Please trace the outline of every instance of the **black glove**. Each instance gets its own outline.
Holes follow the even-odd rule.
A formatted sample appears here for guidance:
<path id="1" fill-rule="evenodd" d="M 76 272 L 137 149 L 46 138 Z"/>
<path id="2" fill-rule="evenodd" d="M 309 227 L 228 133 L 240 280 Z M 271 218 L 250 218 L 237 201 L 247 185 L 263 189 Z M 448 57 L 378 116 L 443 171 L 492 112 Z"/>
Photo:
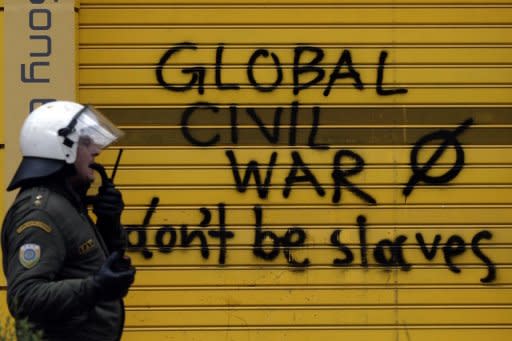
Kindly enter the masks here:
<path id="1" fill-rule="evenodd" d="M 121 214 L 124 208 L 121 192 L 117 190 L 111 180 L 107 175 L 104 167 L 100 164 L 94 163 L 90 167 L 99 173 L 101 177 L 102 183 L 98 190 L 98 194 L 91 198 L 92 208 L 94 213 L 97 217 L 96 225 L 108 248 L 111 252 L 125 249 L 127 245 L 127 237 L 121 222 Z"/>
<path id="2" fill-rule="evenodd" d="M 122 252 L 113 252 L 107 259 L 96 274 L 92 277 L 100 297 L 100 298 L 106 300 L 115 300 L 120 299 L 126 296 L 130 287 L 133 283 L 136 271 L 134 267 L 131 264 L 130 257 L 124 256 Z"/>
<path id="3" fill-rule="evenodd" d="M 104 220 L 107 224 L 120 225 L 120 220 L 121 214 L 124 208 L 124 204 L 121 193 L 111 182 L 107 182 L 102 184 L 99 188 L 98 193 L 93 202 L 93 211 L 99 220 L 97 221 Z"/>
<path id="4" fill-rule="evenodd" d="M 127 242 L 127 237 L 120 220 L 124 205 L 120 191 L 117 190 L 111 182 L 109 182 L 100 186 L 98 193 L 93 203 L 93 211 L 97 217 L 96 225 L 108 248 L 110 252 L 125 249 Z"/>

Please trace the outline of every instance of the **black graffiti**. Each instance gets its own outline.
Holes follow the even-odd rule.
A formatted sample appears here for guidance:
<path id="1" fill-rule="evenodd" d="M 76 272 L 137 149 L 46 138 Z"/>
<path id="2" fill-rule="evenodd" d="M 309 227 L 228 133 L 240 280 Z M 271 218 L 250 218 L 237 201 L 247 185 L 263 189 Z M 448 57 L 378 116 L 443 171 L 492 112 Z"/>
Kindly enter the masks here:
<path id="1" fill-rule="evenodd" d="M 488 272 L 487 276 L 481 278 L 481 283 L 488 283 L 494 281 L 496 277 L 496 268 L 492 261 L 481 251 L 479 244 L 482 239 L 486 239 L 488 240 L 492 239 L 492 233 L 486 230 L 483 230 L 474 235 L 471 241 L 471 248 L 474 254 L 487 266 Z M 443 248 L 443 252 L 446 263 L 451 271 L 456 273 L 460 273 L 460 269 L 453 262 L 453 257 L 460 255 L 466 251 L 466 245 L 463 239 L 459 236 L 451 236 Z M 426 259 L 431 261 L 435 257 L 442 238 L 440 234 L 436 234 L 433 241 L 430 250 L 429 250 L 422 234 L 417 232 L 416 238 L 421 249 Z"/>
<path id="2" fill-rule="evenodd" d="M 377 264 L 387 268 L 391 267 L 395 267 L 399 268 L 403 271 L 410 271 L 413 266 L 411 263 L 407 262 L 404 251 L 404 243 L 407 241 L 408 237 L 404 235 L 399 235 L 393 240 L 385 238 L 377 241 L 373 250 L 373 258 Z M 463 270 L 455 264 L 455 258 L 463 254 L 467 251 L 467 244 L 461 236 L 455 235 L 450 235 L 442 247 L 444 261 L 449 270 L 455 273 L 459 273 Z M 484 239 L 488 240 L 492 239 L 492 233 L 486 230 L 481 230 L 471 239 L 471 249 L 474 255 L 483 262 L 487 269 L 487 275 L 479 280 L 483 283 L 489 283 L 495 280 L 496 276 L 496 265 L 482 251 L 480 247 L 480 241 Z M 355 259 L 352 251 L 348 245 L 342 242 L 341 237 L 342 229 L 335 229 L 331 234 L 330 240 L 331 244 L 343 254 L 345 258 L 334 258 L 332 264 L 338 267 L 344 267 L 352 265 Z M 368 252 L 370 248 L 368 244 L 368 235 L 367 220 L 365 216 L 359 215 L 357 219 L 360 255 L 360 266 L 367 269 L 369 265 L 368 256 Z M 416 238 L 420 249 L 427 260 L 432 261 L 436 254 L 437 250 L 441 244 L 442 236 L 437 234 L 434 239 L 432 247 L 428 250 L 422 233 L 416 233 Z"/>
<path id="3" fill-rule="evenodd" d="M 351 54 L 349 50 L 344 50 L 341 55 L 336 66 L 330 76 L 328 84 L 323 93 L 323 95 L 327 97 L 329 95 L 333 85 L 339 79 L 352 78 L 354 81 L 353 86 L 359 90 L 363 90 L 364 86 L 361 80 L 360 75 L 353 67 Z M 340 72 L 341 67 L 346 64 L 348 71 L 346 72 Z"/>
<path id="4" fill-rule="evenodd" d="M 379 64 L 377 72 L 377 76 L 376 89 L 377 93 L 382 96 L 388 96 L 396 94 L 404 94 L 408 92 L 408 89 L 404 88 L 388 89 L 383 89 L 383 84 L 384 72 L 385 62 L 387 58 L 388 54 L 386 51 L 381 51 L 379 58 Z"/>
<path id="5" fill-rule="evenodd" d="M 190 246 L 194 242 L 195 238 L 199 240 L 201 248 L 200 247 L 201 254 L 204 259 L 209 259 L 209 248 L 207 240 L 205 235 L 202 230 L 193 230 L 189 232 L 187 225 L 182 225 L 180 229 L 181 241 L 181 246 L 186 247 Z"/>
<path id="6" fill-rule="evenodd" d="M 477 232 L 471 241 L 471 249 L 475 256 L 481 260 L 486 266 L 488 271 L 487 275 L 479 280 L 483 283 L 488 283 L 494 281 L 496 277 L 496 267 L 492 261 L 481 251 L 479 244 L 482 239 L 486 239 L 488 240 L 492 239 L 492 233 L 486 230 Z M 463 254 L 466 250 L 466 244 L 462 237 L 454 235 L 450 237 L 443 248 L 444 258 L 450 270 L 455 273 L 460 273 L 462 270 L 453 263 L 453 257 Z"/>
<path id="7" fill-rule="evenodd" d="M 268 50 L 264 49 L 257 49 L 253 54 L 249 60 L 247 68 L 247 74 L 250 84 L 255 87 L 258 91 L 263 92 L 270 92 L 277 88 L 282 82 L 283 78 L 283 72 L 280 61 L 278 57 L 274 52 L 270 53 L 271 56 L 276 69 L 276 80 L 269 86 L 263 86 L 255 79 L 254 72 L 254 65 L 260 56 L 267 57 L 269 56 Z"/>
<path id="8" fill-rule="evenodd" d="M 343 186 L 360 198 L 369 203 L 375 205 L 377 202 L 372 196 L 365 192 L 349 181 L 348 182 L 347 177 L 354 175 L 362 171 L 364 167 L 364 161 L 362 157 L 353 151 L 347 150 L 341 150 L 336 152 L 334 157 L 332 177 L 334 181 L 334 186 L 335 188 L 332 200 L 333 203 L 339 203 L 341 196 L 341 187 Z M 355 161 L 355 165 L 353 168 L 345 170 L 342 166 L 341 159 L 344 157 L 349 157 Z"/>
<path id="9" fill-rule="evenodd" d="M 147 247 L 147 237 L 146 230 L 150 223 L 152 215 L 153 215 L 158 205 L 159 201 L 159 197 L 152 197 L 149 207 L 146 213 L 141 226 L 131 225 L 127 225 L 126 230 L 128 238 L 128 247 L 129 251 L 141 251 L 144 258 L 148 259 L 153 257 L 153 253 Z M 137 243 L 132 243 L 129 236 L 134 233 L 137 235 Z"/>
<path id="10" fill-rule="evenodd" d="M 363 215 L 359 215 L 357 218 L 358 231 L 359 235 L 360 246 L 361 264 L 363 267 L 367 267 L 368 265 L 367 249 L 368 249 L 367 245 L 366 228 L 366 219 Z"/>
<path id="11" fill-rule="evenodd" d="M 254 207 L 255 223 L 255 231 L 253 249 L 253 254 L 258 257 L 265 260 L 273 260 L 279 255 L 281 247 L 283 248 L 283 254 L 288 264 L 294 267 L 307 267 L 310 263 L 309 259 L 306 258 L 300 262 L 294 258 L 291 252 L 291 248 L 300 248 L 305 246 L 306 236 L 304 229 L 297 227 L 289 228 L 281 238 L 277 234 L 270 230 L 263 230 L 263 224 L 262 209 L 259 205 Z M 268 239 L 271 241 L 270 249 L 268 244 L 264 242 Z"/>
<path id="12" fill-rule="evenodd" d="M 239 167 L 234 151 L 230 150 L 226 150 L 225 154 L 229 160 L 234 178 L 237 191 L 243 193 L 247 191 L 251 177 L 254 177 L 259 197 L 263 199 L 267 198 L 269 190 L 271 184 L 272 172 L 277 160 L 277 152 L 273 152 L 270 159 L 264 181 L 262 181 L 262 176 L 260 175 L 259 164 L 256 160 L 251 160 L 248 164 L 243 179 L 241 178 Z"/>
<path id="13" fill-rule="evenodd" d="M 155 239 L 156 244 L 160 252 L 165 253 L 170 253 L 173 249 L 176 244 L 177 240 L 177 233 L 174 227 L 168 225 L 163 226 L 157 231 Z M 168 241 L 166 242 L 167 235 L 169 235 Z"/>
<path id="14" fill-rule="evenodd" d="M 267 199 L 270 190 L 272 185 L 272 177 L 273 171 L 278 159 L 278 152 L 272 152 L 268 164 L 262 165 L 256 160 L 250 160 L 247 164 L 245 171 L 242 176 L 241 166 L 233 150 L 226 150 L 225 153 L 229 161 L 237 191 L 244 194 L 250 186 L 251 178 L 254 178 L 255 187 L 261 199 Z M 332 177 L 334 190 L 332 198 L 332 203 L 339 203 L 341 198 L 341 192 L 343 187 L 371 205 L 378 203 L 371 195 L 365 192 L 347 179 L 349 177 L 362 171 L 364 165 L 364 161 L 361 156 L 354 152 L 349 150 L 340 150 L 334 155 Z M 282 193 L 283 198 L 289 198 L 293 187 L 298 184 L 305 183 L 310 184 L 319 197 L 324 197 L 326 193 L 324 189 L 313 172 L 297 150 L 290 153 L 292 160 L 292 164 L 287 176 L 284 180 L 285 184 Z M 343 157 L 348 157 L 355 161 L 355 166 L 345 170 L 341 161 Z M 263 169 L 260 173 L 260 167 L 265 168 L 266 172 L 263 177 Z"/>
<path id="15" fill-rule="evenodd" d="M 319 82 L 324 78 L 325 72 L 323 68 L 317 65 L 322 61 L 324 56 L 324 52 L 321 48 L 313 46 L 297 46 L 294 51 L 293 74 L 293 93 L 296 95 L 302 90 L 306 89 Z M 307 82 L 303 83 L 300 82 L 300 76 L 307 73 L 316 73 L 315 77 Z M 309 61 L 305 64 L 301 62 L 301 58 L 304 53 L 308 53 L 309 54 L 313 53 L 315 54 L 314 58 Z"/>
<path id="16" fill-rule="evenodd" d="M 464 164 L 464 151 L 461 145 L 456 138 L 474 123 L 472 118 L 466 120 L 452 132 L 445 130 L 440 130 L 422 137 L 413 147 L 410 157 L 410 163 L 413 174 L 403 190 L 404 196 L 409 196 L 417 183 L 421 181 L 428 184 L 443 184 L 449 182 L 457 176 L 463 168 Z M 427 174 L 440 158 L 449 145 L 454 147 L 456 154 L 456 159 L 453 166 L 444 174 L 440 176 L 431 176 Z M 434 140 L 441 140 L 441 143 L 435 152 L 423 166 L 419 166 L 418 154 L 425 145 Z"/>
<path id="17" fill-rule="evenodd" d="M 329 145 L 320 143 L 319 145 L 316 141 L 317 134 L 319 129 L 320 121 L 320 107 L 316 106 L 312 107 L 313 113 L 313 120 L 311 130 L 309 135 L 308 136 L 308 146 L 313 149 L 318 149 L 325 150 L 329 149 Z M 298 107 L 298 101 L 297 103 L 296 101 L 297 105 Z"/>
<path id="18" fill-rule="evenodd" d="M 279 88 L 283 81 L 283 64 L 277 54 L 265 48 L 258 48 L 253 51 L 246 64 L 246 71 L 249 84 L 259 92 L 271 92 Z M 323 48 L 307 45 L 299 45 L 294 48 L 292 73 L 293 85 L 293 94 L 297 95 L 302 91 L 319 84 L 326 76 L 326 66 L 321 64 L 325 55 Z M 162 56 L 156 66 L 156 81 L 165 89 L 175 92 L 184 92 L 197 87 L 198 94 L 203 95 L 205 91 L 205 81 L 207 74 L 207 67 L 203 65 L 181 68 L 181 74 L 190 75 L 189 83 L 177 85 L 166 80 L 163 71 L 176 53 L 188 50 L 197 51 L 197 45 L 189 41 L 171 46 Z M 354 88 L 360 90 L 364 90 L 364 84 L 359 73 L 354 66 L 350 50 L 344 48 L 341 52 L 336 64 L 329 75 L 327 83 L 322 94 L 327 97 L 338 80 L 352 79 Z M 222 80 L 225 46 L 222 42 L 216 47 L 214 77 L 215 87 L 219 90 L 238 90 L 242 87 L 236 83 L 224 83 Z M 376 76 L 376 93 L 380 96 L 388 96 L 398 94 L 405 94 L 408 90 L 404 88 L 390 89 L 383 89 L 383 83 L 385 67 L 385 61 L 389 52 L 382 50 L 379 55 Z M 260 58 L 267 58 L 271 56 L 276 75 L 274 80 L 264 82 L 256 79 L 254 71 L 255 65 Z M 313 58 L 306 58 L 312 54 Z M 346 67 L 346 71 L 340 71 Z M 303 82 L 303 78 L 308 79 Z"/>
<path id="19" fill-rule="evenodd" d="M 436 256 L 438 247 L 440 243 L 442 237 L 438 234 L 436 234 L 432 243 L 432 246 L 430 250 L 429 250 L 425 241 L 422 234 L 421 233 L 417 233 L 416 235 L 416 239 L 426 259 L 431 260 Z"/>
<path id="20" fill-rule="evenodd" d="M 234 238 L 234 232 L 227 231 L 226 227 L 225 216 L 225 205 L 222 203 L 218 205 L 219 217 L 219 231 L 213 230 L 208 231 L 208 233 L 211 237 L 219 239 L 219 244 L 220 248 L 218 260 L 219 264 L 225 264 L 227 248 L 227 239 L 231 239 Z"/>
<path id="21" fill-rule="evenodd" d="M 491 232 L 484 230 L 477 232 L 471 240 L 470 245 L 459 235 L 450 235 L 444 243 L 441 234 L 435 234 L 430 249 L 422 233 L 415 233 L 417 244 L 406 244 L 408 237 L 404 235 L 399 235 L 393 239 L 385 238 L 370 243 L 372 233 L 367 224 L 367 218 L 363 215 L 358 215 L 356 220 L 358 240 L 357 247 L 360 252 L 360 267 L 367 269 L 373 264 L 389 269 L 396 268 L 402 271 L 411 271 L 415 266 L 406 260 L 406 251 L 410 253 L 417 246 L 427 261 L 433 261 L 439 249 L 442 250 L 444 264 L 451 272 L 459 274 L 464 270 L 456 264 L 457 258 L 470 250 L 484 265 L 487 270 L 487 274 L 479 280 L 483 283 L 489 283 L 496 280 L 496 266 L 492 261 L 482 250 L 480 244 L 482 240 L 491 240 L 493 236 Z M 194 245 L 200 246 L 199 250 L 203 259 L 209 259 L 211 242 L 208 237 L 218 239 L 219 253 L 218 264 L 225 265 L 227 258 L 227 253 L 229 246 L 227 241 L 235 237 L 234 232 L 227 230 L 226 219 L 226 205 L 220 202 L 216 208 L 218 215 L 218 225 L 212 224 L 212 210 L 205 207 L 200 208 L 202 219 L 197 228 L 192 229 L 183 223 L 179 229 L 169 225 L 162 226 L 156 231 L 155 242 L 158 251 L 163 254 L 170 254 L 178 244 L 185 250 Z M 289 266 L 300 269 L 305 269 L 312 265 L 310 258 L 297 259 L 296 252 L 307 249 L 307 232 L 303 227 L 291 226 L 281 234 L 264 225 L 264 214 L 262 206 L 257 205 L 253 207 L 254 219 L 254 237 L 252 245 L 252 252 L 255 257 L 267 261 L 275 261 L 281 253 Z M 126 229 L 129 236 L 129 245 L 128 252 L 141 252 L 145 259 L 151 259 L 154 254 L 146 248 L 148 244 L 147 231 L 151 218 L 157 207 L 159 201 L 156 196 L 151 202 L 141 226 L 130 226 Z M 330 235 L 330 244 L 344 257 L 334 257 L 331 264 L 336 267 L 345 267 L 354 265 L 355 259 L 353 248 L 357 245 L 350 245 L 342 241 L 342 229 L 333 229 Z M 130 237 L 134 233 L 137 237 L 137 241 L 133 242 Z M 373 256 L 371 261 L 369 255 Z"/>
<path id="22" fill-rule="evenodd" d="M 354 260 L 354 255 L 353 253 L 347 245 L 341 242 L 341 230 L 337 229 L 332 232 L 330 240 L 332 245 L 336 246 L 345 256 L 346 257 L 342 259 L 340 258 L 335 258 L 333 261 L 333 265 L 338 266 L 345 266 L 351 264 Z M 362 254 L 364 254 L 365 255 L 366 254 L 362 252 Z M 367 265 L 367 260 L 366 263 Z"/>
<path id="23" fill-rule="evenodd" d="M 290 194 L 292 187 L 297 183 L 302 183 L 304 182 L 311 183 L 317 194 L 321 197 L 325 196 L 325 191 L 307 165 L 305 164 L 300 155 L 298 151 L 292 151 L 291 154 L 293 162 L 292 166 L 288 175 L 285 180 L 285 186 L 283 190 L 283 197 L 288 198 Z M 304 175 L 297 175 L 299 171 Z"/>
<path id="24" fill-rule="evenodd" d="M 320 48 L 312 46 L 300 46 L 295 48 L 293 70 L 293 92 L 295 96 L 301 91 L 319 83 L 319 82 L 323 80 L 325 73 L 324 69 L 319 65 L 324 56 L 324 51 Z M 323 92 L 324 97 L 330 96 L 329 95 L 333 86 L 337 79 L 352 78 L 354 81 L 353 85 L 356 89 L 360 90 L 364 89 L 364 85 L 361 80 L 360 76 L 353 66 L 351 54 L 349 50 L 343 50 L 338 61 L 329 78 L 329 82 Z M 315 77 L 304 83 L 300 83 L 300 77 L 305 74 L 309 74 L 310 73 L 314 73 Z M 306 53 L 309 54 L 313 53 L 315 56 L 304 65 L 301 61 L 302 55 Z M 347 65 L 348 71 L 346 72 L 339 72 L 343 65 Z"/>
<path id="25" fill-rule="evenodd" d="M 374 250 L 374 257 L 378 264 L 389 267 L 390 266 L 396 266 L 400 267 L 404 271 L 408 271 L 411 269 L 411 265 L 405 259 L 402 248 L 403 244 L 407 239 L 407 237 L 403 235 L 400 235 L 393 241 L 389 239 L 384 239 L 379 241 L 376 246 Z M 386 250 L 389 250 L 389 256 L 387 255 Z"/>
<path id="26" fill-rule="evenodd" d="M 471 243 L 471 247 L 473 252 L 478 258 L 484 262 L 488 269 L 488 273 L 487 276 L 480 279 L 481 283 L 489 283 L 495 280 L 496 276 L 496 268 L 492 261 L 482 252 L 479 246 L 479 242 L 483 239 L 487 239 L 488 240 L 492 239 L 492 233 L 486 230 L 477 233 L 472 239 Z"/>
<path id="27" fill-rule="evenodd" d="M 222 72 L 224 45 L 225 44 L 219 44 L 216 51 L 215 74 L 215 83 L 218 89 L 223 90 L 237 90 L 241 88 L 238 84 L 232 83 L 228 84 L 224 84 L 221 79 Z"/>
<path id="28" fill-rule="evenodd" d="M 199 225 L 199 229 L 190 229 L 188 225 L 182 224 L 179 229 L 179 239 L 177 229 L 170 225 L 164 225 L 156 230 L 155 243 L 159 252 L 166 254 L 171 253 L 180 239 L 180 247 L 187 248 L 196 244 L 200 246 L 200 252 L 203 259 L 208 259 L 210 255 L 210 245 L 203 229 L 211 226 L 211 213 L 208 208 L 202 207 L 200 211 L 203 217 Z M 148 249 L 147 229 L 150 224 L 150 220 L 158 205 L 159 201 L 159 197 L 154 197 L 151 201 L 141 226 L 129 225 L 126 229 L 128 237 L 128 251 L 135 252 L 141 252 L 144 258 L 149 259 L 153 257 L 153 252 Z M 210 237 L 219 239 L 219 251 L 218 264 L 225 264 L 227 251 L 227 240 L 234 238 L 234 232 L 227 231 L 225 220 L 225 204 L 219 203 L 217 207 L 219 215 L 218 230 L 210 229 L 207 232 Z M 137 241 L 133 242 L 131 238 L 132 233 L 137 236 Z"/>
<path id="29" fill-rule="evenodd" d="M 271 144 L 275 144 L 279 142 L 279 135 L 281 130 L 280 127 L 281 116 L 283 108 L 277 107 L 275 110 L 274 118 L 274 122 L 273 126 L 272 133 L 270 133 L 266 126 L 259 116 L 254 108 L 247 108 L 246 111 L 247 113 L 253 120 L 258 126 L 258 127 L 264 136 Z"/>
<path id="30" fill-rule="evenodd" d="M 297 129 L 299 113 L 299 102 L 295 101 L 290 105 L 290 118 L 289 122 L 285 123 L 281 121 L 283 107 L 276 107 L 274 114 L 273 127 L 269 129 L 258 114 L 256 109 L 251 107 L 245 108 L 245 112 L 257 125 L 262 134 L 270 144 L 275 145 L 284 142 L 291 146 L 295 146 L 297 138 Z M 200 115 L 204 118 L 207 113 L 219 114 L 220 110 L 219 106 L 215 104 L 207 102 L 197 102 L 185 109 L 181 117 L 181 131 L 185 139 L 191 144 L 196 146 L 207 147 L 217 145 L 221 140 L 220 130 L 214 133 L 211 137 L 201 139 L 193 135 L 193 127 L 191 127 L 190 122 L 194 115 Z M 307 137 L 307 145 L 313 149 L 329 149 L 329 145 L 316 142 L 319 129 L 320 121 L 320 108 L 316 106 L 312 108 L 312 124 Z M 229 144 L 239 144 L 239 130 L 238 121 L 239 111 L 237 105 L 231 105 L 229 110 L 230 114 L 229 121 L 230 129 Z M 288 133 L 288 140 L 285 141 L 281 133 L 285 128 Z"/>
<path id="31" fill-rule="evenodd" d="M 454 235 L 450 236 L 445 245 L 442 249 L 443 250 L 444 258 L 445 262 L 451 271 L 455 273 L 460 273 L 460 268 L 456 266 L 453 262 L 453 257 L 459 256 L 465 252 L 466 248 L 465 242 L 460 236 Z"/>
<path id="32" fill-rule="evenodd" d="M 213 137 L 206 141 L 198 139 L 191 134 L 189 128 L 189 121 L 191 116 L 199 109 L 207 109 L 215 113 L 219 113 L 219 108 L 215 105 L 209 103 L 203 102 L 198 102 L 192 106 L 188 107 L 183 113 L 181 120 L 181 130 L 183 135 L 187 141 L 193 145 L 200 146 L 211 146 L 216 144 L 220 139 L 220 135 L 216 133 Z"/>
<path id="33" fill-rule="evenodd" d="M 186 42 L 177 45 L 167 50 L 161 58 L 155 70 L 158 83 L 167 90 L 178 92 L 184 92 L 192 88 L 197 82 L 198 92 L 200 94 L 204 94 L 204 84 L 206 69 L 204 66 L 199 66 L 181 69 L 182 74 L 191 74 L 192 76 L 189 82 L 183 85 L 175 85 L 167 82 L 164 78 L 163 71 L 168 61 L 173 55 L 182 50 L 197 50 L 197 45 L 188 42 Z"/>

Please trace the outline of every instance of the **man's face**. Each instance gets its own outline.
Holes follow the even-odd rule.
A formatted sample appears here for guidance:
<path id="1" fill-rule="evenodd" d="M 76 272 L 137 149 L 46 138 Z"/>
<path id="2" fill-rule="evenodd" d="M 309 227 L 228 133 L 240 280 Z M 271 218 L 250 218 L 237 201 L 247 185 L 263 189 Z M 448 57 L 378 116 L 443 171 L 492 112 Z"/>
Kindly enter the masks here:
<path id="1" fill-rule="evenodd" d="M 94 179 L 94 171 L 89 167 L 94 161 L 95 157 L 99 154 L 101 150 L 94 142 L 90 137 L 84 136 L 86 137 L 80 137 L 78 144 L 77 152 L 77 156 L 74 165 L 75 165 L 76 173 L 72 178 L 73 183 L 79 186 L 84 185 L 88 185 L 92 183 Z"/>

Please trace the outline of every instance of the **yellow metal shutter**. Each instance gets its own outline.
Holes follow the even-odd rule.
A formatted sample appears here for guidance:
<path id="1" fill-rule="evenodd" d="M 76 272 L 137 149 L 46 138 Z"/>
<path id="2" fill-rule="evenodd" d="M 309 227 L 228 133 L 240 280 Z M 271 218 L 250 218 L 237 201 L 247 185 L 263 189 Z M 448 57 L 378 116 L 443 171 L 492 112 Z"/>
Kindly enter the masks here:
<path id="1" fill-rule="evenodd" d="M 123 220 L 130 232 L 131 255 L 138 269 L 136 282 L 127 299 L 125 340 L 214 340 L 287 339 L 310 340 L 509 340 L 512 336 L 511 228 L 512 104 L 512 3 L 508 1 L 450 1 L 276 1 L 190 1 L 82 0 L 79 13 L 79 101 L 96 105 L 128 133 L 122 142 L 100 156 L 111 171 L 121 148 L 123 152 L 115 179 L 127 202 Z"/>

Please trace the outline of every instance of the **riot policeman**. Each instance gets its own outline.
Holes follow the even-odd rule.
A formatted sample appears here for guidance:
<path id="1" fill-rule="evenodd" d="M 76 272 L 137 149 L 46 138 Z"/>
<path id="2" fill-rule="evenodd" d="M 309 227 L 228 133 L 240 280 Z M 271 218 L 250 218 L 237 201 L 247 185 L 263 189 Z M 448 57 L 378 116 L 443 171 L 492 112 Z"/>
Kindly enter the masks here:
<path id="1" fill-rule="evenodd" d="M 21 189 L 5 217 L 2 232 L 3 269 L 7 280 L 7 298 L 9 310 L 17 322 L 24 319 L 35 329 L 43 332 L 46 340 L 120 340 L 124 322 L 123 300 L 134 280 L 135 270 L 128 257 L 124 255 L 126 234 L 119 220 L 124 206 L 121 193 L 108 180 L 101 185 L 92 205 L 93 211 L 97 217 L 96 223 L 89 217 L 85 198 L 87 190 L 94 179 L 93 165 L 96 157 L 102 150 L 120 137 L 123 133 L 93 107 L 67 101 L 54 101 L 38 107 L 26 118 L 20 133 L 20 144 L 23 158 L 7 190 Z"/>

